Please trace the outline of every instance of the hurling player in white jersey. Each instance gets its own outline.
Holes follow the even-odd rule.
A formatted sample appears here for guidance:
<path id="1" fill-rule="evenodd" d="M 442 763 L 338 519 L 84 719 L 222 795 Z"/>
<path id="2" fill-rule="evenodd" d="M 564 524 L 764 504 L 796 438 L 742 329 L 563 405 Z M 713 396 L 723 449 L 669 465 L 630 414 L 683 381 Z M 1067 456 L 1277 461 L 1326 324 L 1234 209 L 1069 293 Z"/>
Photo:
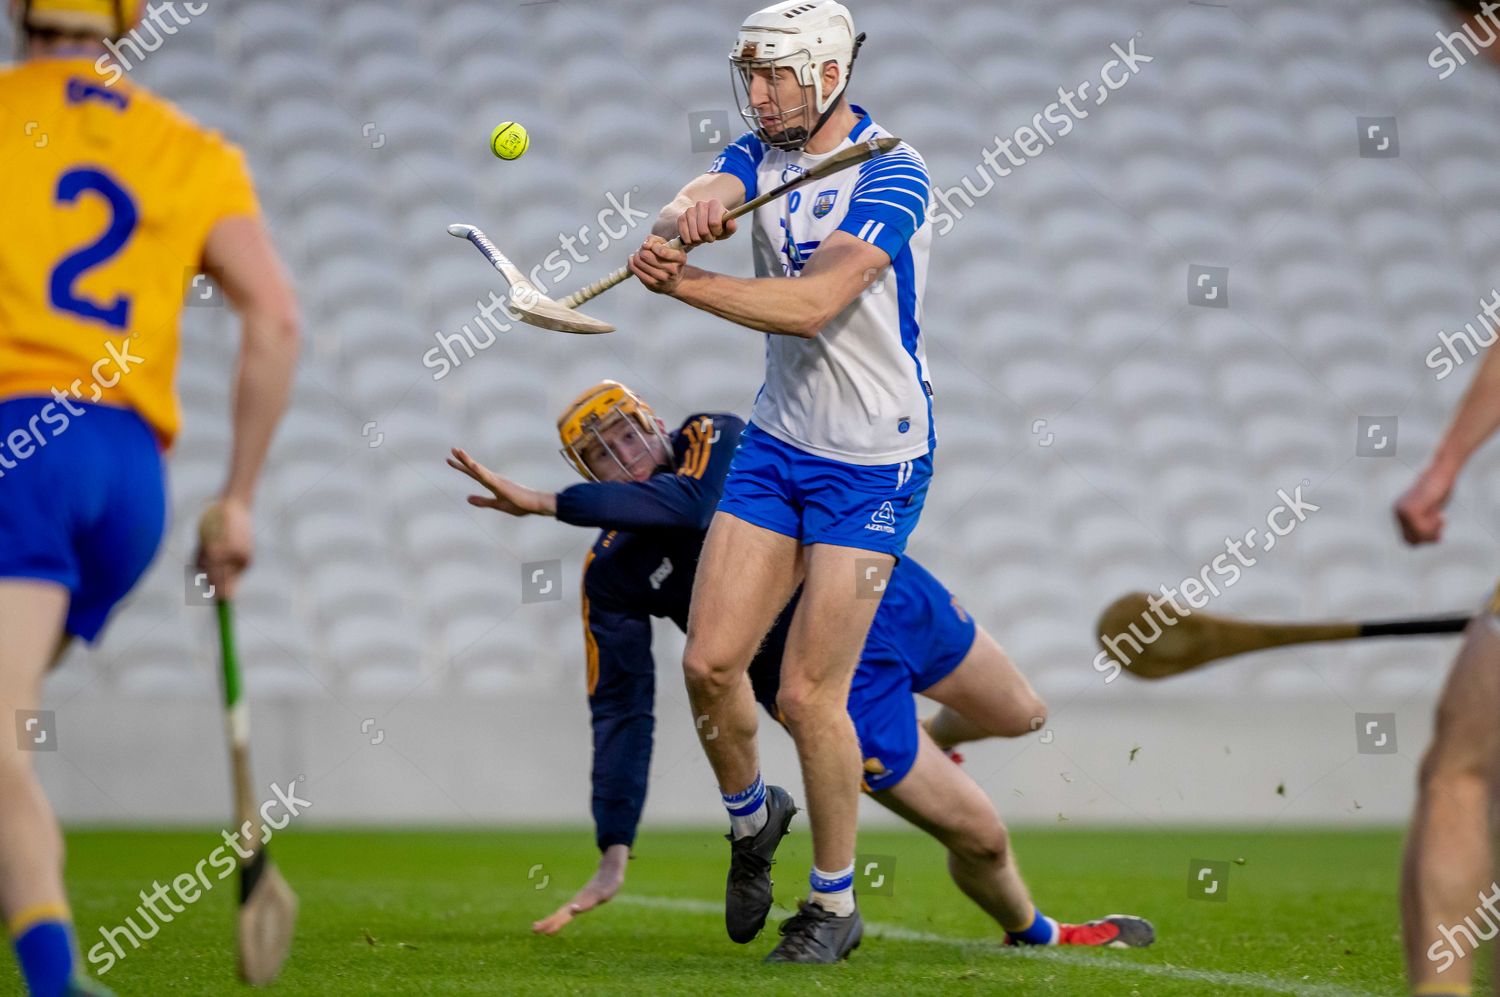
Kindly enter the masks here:
<path id="1" fill-rule="evenodd" d="M 831 0 L 779 3 L 752 14 L 741 28 L 730 56 L 750 130 L 667 205 L 630 267 L 646 287 L 766 335 L 766 378 L 741 439 L 705 544 L 692 598 L 684 670 L 696 725 L 730 815 L 731 862 L 726 891 L 726 928 L 734 940 L 747 943 L 761 930 L 772 903 L 771 861 L 796 809 L 786 790 L 763 783 L 758 760 L 755 699 L 745 673 L 756 649 L 800 582 L 804 586 L 784 653 L 778 707 L 798 747 L 815 852 L 808 900 L 786 924 L 769 961 L 835 963 L 858 945 L 863 931 L 852 890 L 862 753 L 846 704 L 852 678 L 885 582 L 919 516 L 931 476 L 934 435 L 921 320 L 931 227 L 925 222 L 930 183 L 921 157 L 905 144 L 850 171 L 761 208 L 752 217 L 756 278 L 741 279 L 686 265 L 686 250 L 736 233 L 725 212 L 854 143 L 889 134 L 844 95 L 860 42 L 847 7 Z M 682 237 L 683 251 L 667 246 L 672 236 Z"/>

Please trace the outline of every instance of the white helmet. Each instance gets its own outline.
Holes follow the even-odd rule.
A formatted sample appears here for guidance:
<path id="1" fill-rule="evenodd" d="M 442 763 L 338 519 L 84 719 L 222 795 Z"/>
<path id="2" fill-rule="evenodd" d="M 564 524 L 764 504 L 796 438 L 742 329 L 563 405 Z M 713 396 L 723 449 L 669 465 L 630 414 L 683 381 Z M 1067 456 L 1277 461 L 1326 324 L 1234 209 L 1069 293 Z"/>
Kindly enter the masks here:
<path id="1" fill-rule="evenodd" d="M 853 64 L 865 35 L 856 35 L 851 12 L 836 0 L 786 0 L 755 12 L 742 24 L 730 55 L 737 100 L 741 105 L 741 116 L 763 141 L 778 148 L 798 150 L 823 126 L 848 84 Z M 749 101 L 750 81 L 754 69 L 794 68 L 800 85 L 814 87 L 818 120 L 813 128 L 798 127 L 770 135 L 761 123 L 761 116 Z M 824 94 L 822 68 L 829 61 L 837 62 L 840 70 L 837 86 Z M 779 119 L 805 108 L 806 104 L 794 109 L 774 108 L 774 116 Z"/>

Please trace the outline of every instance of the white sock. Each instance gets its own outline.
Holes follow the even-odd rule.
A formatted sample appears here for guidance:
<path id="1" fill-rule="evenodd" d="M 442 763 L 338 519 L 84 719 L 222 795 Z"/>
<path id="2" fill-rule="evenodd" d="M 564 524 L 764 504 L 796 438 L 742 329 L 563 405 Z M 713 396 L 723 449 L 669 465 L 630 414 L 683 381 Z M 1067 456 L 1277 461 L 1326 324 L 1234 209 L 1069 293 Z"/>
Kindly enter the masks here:
<path id="1" fill-rule="evenodd" d="M 732 838 L 737 838 L 756 834 L 768 823 L 768 808 L 763 800 L 757 809 L 745 816 L 730 816 Z"/>
<path id="2" fill-rule="evenodd" d="M 853 889 L 853 878 L 854 867 L 852 863 L 845 869 L 831 874 L 814 867 L 809 878 L 811 889 L 809 900 L 841 917 L 852 915 L 856 910 Z"/>
<path id="3" fill-rule="evenodd" d="M 756 834 L 768 823 L 768 811 L 764 781 L 759 773 L 752 784 L 744 790 L 735 794 L 721 796 L 730 818 L 732 839 Z"/>

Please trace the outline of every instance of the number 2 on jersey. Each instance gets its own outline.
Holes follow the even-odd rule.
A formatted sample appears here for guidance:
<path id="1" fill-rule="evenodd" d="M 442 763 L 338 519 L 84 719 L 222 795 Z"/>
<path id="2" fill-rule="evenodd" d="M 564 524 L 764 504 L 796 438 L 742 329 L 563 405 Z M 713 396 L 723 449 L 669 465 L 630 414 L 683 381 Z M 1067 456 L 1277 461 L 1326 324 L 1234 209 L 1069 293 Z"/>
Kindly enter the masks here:
<path id="1" fill-rule="evenodd" d="M 81 168 L 68 171 L 59 178 L 55 201 L 60 204 L 73 204 L 85 193 L 92 192 L 104 198 L 111 210 L 111 220 L 105 231 L 92 243 L 78 249 L 62 259 L 52 271 L 50 279 L 50 299 L 53 307 L 122 330 L 128 328 L 131 302 L 130 297 L 121 293 L 106 305 L 84 297 L 75 290 L 75 283 L 90 270 L 106 263 L 122 251 L 135 231 L 139 217 L 134 200 L 118 183 L 97 169 Z"/>

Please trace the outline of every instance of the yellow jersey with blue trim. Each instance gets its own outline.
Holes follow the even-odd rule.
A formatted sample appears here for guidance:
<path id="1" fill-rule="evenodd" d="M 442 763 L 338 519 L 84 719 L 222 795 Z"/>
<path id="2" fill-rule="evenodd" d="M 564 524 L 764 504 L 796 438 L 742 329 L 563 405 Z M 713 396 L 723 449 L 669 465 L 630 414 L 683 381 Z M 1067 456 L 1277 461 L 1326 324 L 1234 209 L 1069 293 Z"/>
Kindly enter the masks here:
<path id="1" fill-rule="evenodd" d="M 0 71 L 0 169 L 4 177 L 4 238 L 0 238 L 0 399 L 66 393 L 85 401 L 132 409 L 150 425 L 165 447 L 176 435 L 181 420 L 175 386 L 181 308 L 203 265 L 204 246 L 215 224 L 232 216 L 258 216 L 260 209 L 243 152 L 217 133 L 194 122 L 168 102 L 86 58 L 31 60 Z"/>

